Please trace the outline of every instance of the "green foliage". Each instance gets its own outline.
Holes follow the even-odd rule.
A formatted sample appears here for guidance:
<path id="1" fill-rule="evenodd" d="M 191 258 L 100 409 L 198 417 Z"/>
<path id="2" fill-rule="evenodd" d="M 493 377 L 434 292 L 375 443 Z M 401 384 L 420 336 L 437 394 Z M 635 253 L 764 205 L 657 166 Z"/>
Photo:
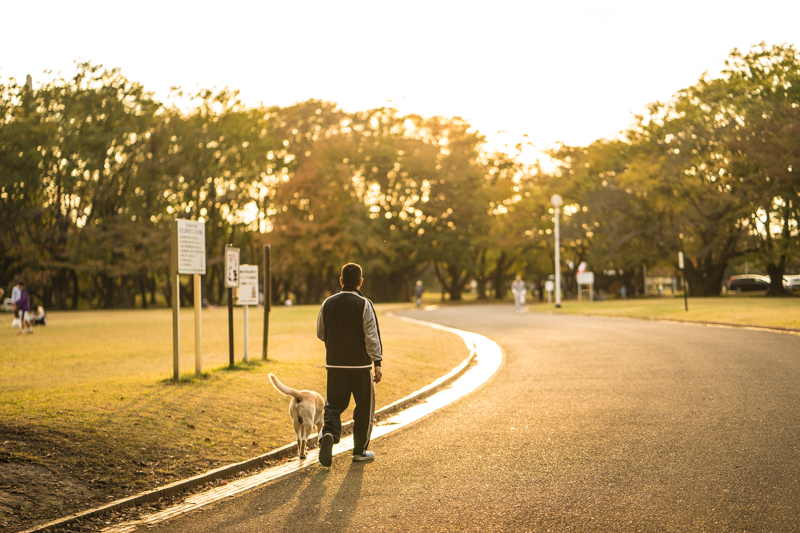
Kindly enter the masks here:
<path id="1" fill-rule="evenodd" d="M 761 45 L 744 54 L 734 49 L 720 77 L 705 76 L 664 103 L 655 103 L 616 139 L 601 139 L 585 147 L 558 146 L 547 153 L 556 169 L 520 163 L 519 153 L 487 152 L 483 136 L 461 118 L 402 116 L 390 108 L 345 113 L 333 103 L 311 100 L 286 107 L 248 107 L 229 89 L 186 94 L 176 89 L 170 107 L 158 102 L 142 87 L 117 71 L 82 62 L 71 79 L 57 78 L 30 89 L 11 79 L 0 87 L 0 277 L 6 287 L 19 276 L 25 277 L 37 302 L 54 308 L 160 306 L 176 297 L 190 302 L 192 285 L 173 287 L 170 275 L 169 222 L 178 217 L 205 221 L 209 272 L 203 279 L 203 295 L 216 304 L 225 300 L 221 252 L 227 243 L 242 248 L 242 263 L 260 263 L 262 244 L 272 244 L 273 298 L 315 303 L 337 290 L 340 265 L 353 260 L 365 267 L 365 292 L 378 301 L 408 300 L 414 280 L 430 267 L 451 300 L 459 300 L 468 282 L 477 281 L 478 298 L 504 297 L 507 284 L 517 272 L 540 287 L 553 272 L 553 193 L 564 197 L 561 226 L 565 292 L 574 289 L 577 266 L 584 262 L 598 275 L 598 288 L 632 283 L 641 267 L 675 270 L 678 250 L 687 254 L 686 274 L 692 295 L 717 295 L 731 263 L 746 258 L 770 273 L 774 295 L 783 292 L 779 280 L 787 269 L 799 269 L 800 61 L 794 47 Z"/>
<path id="2" fill-rule="evenodd" d="M 733 258 L 758 254 L 773 280 L 771 293 L 782 293 L 781 277 L 788 266 L 798 267 L 798 201 L 800 181 L 793 169 L 797 167 L 800 93 L 800 58 L 792 46 L 767 47 L 761 44 L 745 55 L 735 49 L 719 78 L 702 77 L 696 85 L 678 92 L 669 102 L 651 104 L 647 114 L 638 117 L 621 140 L 597 141 L 587 148 L 563 147 L 551 154 L 561 163 L 558 175 L 565 183 L 562 194 L 578 215 L 568 216 L 566 235 L 580 233 L 577 226 L 591 229 L 579 241 L 590 246 L 580 249 L 577 239 L 565 244 L 578 259 L 588 257 L 595 268 L 628 271 L 636 265 L 677 267 L 677 250 L 686 252 L 686 275 L 692 295 L 719 295 L 725 271 Z"/>

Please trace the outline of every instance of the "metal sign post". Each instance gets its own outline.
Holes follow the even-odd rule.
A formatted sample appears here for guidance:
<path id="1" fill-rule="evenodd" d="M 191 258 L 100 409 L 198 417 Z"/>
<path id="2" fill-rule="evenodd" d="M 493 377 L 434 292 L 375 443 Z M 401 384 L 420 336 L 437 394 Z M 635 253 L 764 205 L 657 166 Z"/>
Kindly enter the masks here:
<path id="1" fill-rule="evenodd" d="M 233 320 L 233 288 L 238 288 L 239 284 L 239 262 L 240 252 L 238 248 L 226 244 L 225 251 L 225 287 L 228 288 L 228 309 L 229 331 L 229 363 L 231 368 L 235 365 L 234 357 Z"/>
<path id="2" fill-rule="evenodd" d="M 240 282 L 237 294 L 237 305 L 242 305 L 244 309 L 243 359 L 246 363 L 249 359 L 249 306 L 258 304 L 258 265 L 241 265 L 239 270 L 240 278 Z"/>
<path id="3" fill-rule="evenodd" d="M 172 297 L 173 317 L 173 379 L 180 380 L 180 274 L 190 274 L 194 276 L 195 334 L 195 354 L 196 370 L 198 374 L 202 373 L 202 348 L 201 339 L 202 335 L 201 306 L 200 276 L 206 274 L 205 224 L 201 222 L 181 219 L 175 219 L 171 225 L 172 247 L 171 281 L 173 285 Z"/>
<path id="4" fill-rule="evenodd" d="M 582 272 L 577 272 L 578 296 L 578 300 L 581 301 L 582 286 L 588 286 L 589 294 L 589 298 L 590 302 L 593 302 L 593 296 L 594 274 L 593 272 Z"/>
<path id="5" fill-rule="evenodd" d="M 555 308 L 561 308 L 561 282 L 560 259 L 560 208 L 563 203 L 562 197 L 555 193 L 551 198 L 551 203 L 554 207 L 554 218 L 555 256 L 554 264 L 555 270 Z"/>
<path id="6" fill-rule="evenodd" d="M 263 249 L 264 269 L 263 291 L 264 305 L 263 345 L 262 348 L 262 359 L 267 361 L 268 347 L 269 319 L 269 314 L 271 310 L 271 268 L 270 245 L 264 245 Z"/>

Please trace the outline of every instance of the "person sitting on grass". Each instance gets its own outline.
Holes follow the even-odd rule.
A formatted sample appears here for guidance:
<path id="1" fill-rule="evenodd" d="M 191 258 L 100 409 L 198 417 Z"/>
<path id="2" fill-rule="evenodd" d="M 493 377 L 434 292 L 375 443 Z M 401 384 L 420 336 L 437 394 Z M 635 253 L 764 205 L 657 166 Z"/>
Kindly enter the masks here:
<path id="1" fill-rule="evenodd" d="M 31 323 L 34 325 L 46 325 L 47 320 L 45 311 L 43 306 L 38 306 L 37 310 L 37 314 L 31 317 Z"/>

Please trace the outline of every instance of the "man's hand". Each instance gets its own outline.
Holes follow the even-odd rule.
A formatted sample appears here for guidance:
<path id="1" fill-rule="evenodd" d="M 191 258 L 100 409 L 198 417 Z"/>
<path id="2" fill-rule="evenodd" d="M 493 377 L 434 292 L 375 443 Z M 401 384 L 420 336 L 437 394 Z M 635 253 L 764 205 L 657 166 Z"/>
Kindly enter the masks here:
<path id="1" fill-rule="evenodd" d="M 376 366 L 375 368 L 374 366 L 374 375 L 373 380 L 376 384 L 380 382 L 382 378 L 382 371 L 380 366 Z"/>

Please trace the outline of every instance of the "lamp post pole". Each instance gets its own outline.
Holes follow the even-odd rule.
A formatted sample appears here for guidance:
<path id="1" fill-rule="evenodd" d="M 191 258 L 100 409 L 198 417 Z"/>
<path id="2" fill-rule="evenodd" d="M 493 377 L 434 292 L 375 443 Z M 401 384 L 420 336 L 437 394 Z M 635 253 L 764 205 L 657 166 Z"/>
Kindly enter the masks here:
<path id="1" fill-rule="evenodd" d="M 563 203 L 562 198 L 557 193 L 551 197 L 551 202 L 554 207 L 555 215 L 555 229 L 554 227 L 555 240 L 555 308 L 561 308 L 561 284 L 560 261 L 560 208 Z"/>
<path id="2" fill-rule="evenodd" d="M 686 280 L 684 259 L 684 255 L 683 251 L 679 251 L 678 261 L 679 263 L 679 268 L 682 273 L 682 279 L 684 296 L 685 306 L 685 311 L 689 312 L 688 311 L 688 297 L 686 285 Z"/>

